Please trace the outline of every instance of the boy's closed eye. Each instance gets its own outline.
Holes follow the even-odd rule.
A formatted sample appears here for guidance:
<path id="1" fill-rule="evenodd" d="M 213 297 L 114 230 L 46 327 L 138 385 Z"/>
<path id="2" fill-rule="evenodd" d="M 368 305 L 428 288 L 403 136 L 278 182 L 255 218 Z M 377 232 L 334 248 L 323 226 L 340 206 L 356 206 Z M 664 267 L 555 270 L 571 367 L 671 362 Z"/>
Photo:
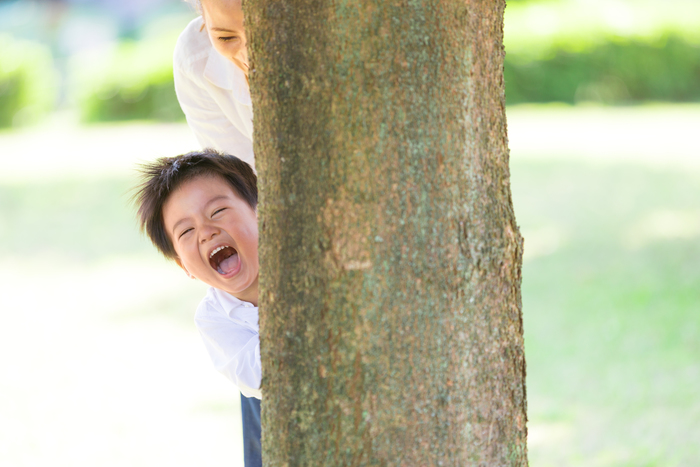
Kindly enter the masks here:
<path id="1" fill-rule="evenodd" d="M 178 239 L 182 238 L 187 234 L 195 230 L 191 227 L 184 230 L 178 235 Z M 220 214 L 227 209 L 229 209 L 226 207 L 221 207 L 223 208 L 216 209 L 211 215 L 212 218 Z"/>

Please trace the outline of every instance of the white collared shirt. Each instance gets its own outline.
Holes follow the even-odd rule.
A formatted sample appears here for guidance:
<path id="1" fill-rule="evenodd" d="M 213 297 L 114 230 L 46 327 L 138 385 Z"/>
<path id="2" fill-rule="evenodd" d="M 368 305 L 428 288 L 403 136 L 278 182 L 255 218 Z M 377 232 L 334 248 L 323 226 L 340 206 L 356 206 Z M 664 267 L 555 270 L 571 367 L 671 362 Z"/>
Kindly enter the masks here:
<path id="1" fill-rule="evenodd" d="M 179 37 L 175 47 L 173 68 L 175 88 L 178 100 L 190 127 L 202 148 L 212 148 L 235 156 L 243 160 L 255 168 L 253 149 L 253 113 L 249 89 L 244 72 L 236 65 L 222 56 L 213 48 L 206 30 L 201 30 L 203 19 L 199 17 L 191 21 Z"/>
<path id="2" fill-rule="evenodd" d="M 216 369 L 237 385 L 243 395 L 260 399 L 262 395 L 260 390 L 261 370 L 258 318 L 258 308 L 250 303 L 242 301 L 226 292 L 214 288 L 210 288 L 195 312 L 195 322 L 207 350 Z"/>

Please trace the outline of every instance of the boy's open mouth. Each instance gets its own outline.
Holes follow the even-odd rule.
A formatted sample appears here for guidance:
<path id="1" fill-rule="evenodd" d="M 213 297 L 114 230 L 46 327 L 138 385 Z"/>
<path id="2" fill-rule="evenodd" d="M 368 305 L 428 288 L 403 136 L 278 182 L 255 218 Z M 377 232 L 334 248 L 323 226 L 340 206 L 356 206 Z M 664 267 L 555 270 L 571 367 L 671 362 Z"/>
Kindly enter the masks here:
<path id="1" fill-rule="evenodd" d="M 219 274 L 224 275 L 229 274 L 237 268 L 239 264 L 239 256 L 237 251 L 231 246 L 224 245 L 217 248 L 210 254 L 209 260 L 211 267 L 215 269 Z"/>

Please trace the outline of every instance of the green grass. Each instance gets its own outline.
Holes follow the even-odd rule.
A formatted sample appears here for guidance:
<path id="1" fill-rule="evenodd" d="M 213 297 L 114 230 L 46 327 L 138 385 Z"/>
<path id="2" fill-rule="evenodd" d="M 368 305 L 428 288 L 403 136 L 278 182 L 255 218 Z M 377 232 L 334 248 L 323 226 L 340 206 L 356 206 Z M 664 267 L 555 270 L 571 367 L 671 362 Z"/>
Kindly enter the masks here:
<path id="1" fill-rule="evenodd" d="M 71 180 L 41 181 L 19 184 L 0 184 L 0 258 L 26 265 L 49 266 L 59 269 L 64 266 L 88 272 L 116 262 L 131 262 L 135 270 L 146 267 L 168 270 L 174 276 L 180 271 L 174 262 L 166 261 L 139 231 L 134 208 L 131 203 L 134 179 L 106 177 L 94 180 Z M 149 293 L 143 290 L 139 305 L 121 308 L 109 318 L 114 322 L 137 321 L 151 318 L 162 319 L 191 328 L 194 310 L 203 293 L 203 287 L 171 287 L 167 293 Z"/>
<path id="2" fill-rule="evenodd" d="M 105 259 L 129 255 L 151 254 L 153 249 L 144 237 L 138 233 L 135 215 L 129 203 L 133 181 L 125 179 L 103 178 L 91 181 L 78 180 L 40 181 L 28 183 L 0 185 L 0 256 L 21 256 L 25 261 L 47 256 L 69 257 L 72 263 L 93 264 Z"/>
<path id="3" fill-rule="evenodd" d="M 651 168 L 631 163 L 595 164 L 566 160 L 541 162 L 515 159 L 512 165 L 513 196 L 517 217 L 525 237 L 526 260 L 523 272 L 523 301 L 528 374 L 531 466 L 700 466 L 700 186 L 700 171 Z M 120 258 L 140 264 L 159 261 L 151 246 L 139 233 L 127 198 L 132 180 L 106 177 L 96 179 L 0 184 L 0 257 L 39 268 L 54 268 L 66 262 L 88 275 L 100 264 Z M 125 308 L 110 319 L 111 327 L 150 318 L 170 320 L 191 328 L 192 306 L 200 290 L 176 291 L 164 284 L 162 296 L 145 295 L 144 304 Z"/>
<path id="4" fill-rule="evenodd" d="M 528 163 L 514 163 L 512 171 L 515 206 L 528 252 L 528 231 L 536 245 L 538 232 L 559 231 L 558 248 L 548 254 L 526 260 L 523 272 L 523 302 L 525 322 L 530 428 L 542 438 L 530 446 L 532 465 L 695 465 L 700 462 L 700 238 L 700 174 L 693 172 L 651 170 L 631 165 L 587 165 L 583 163 Z M 665 220 L 667 225 L 656 225 L 648 219 Z"/>
<path id="5" fill-rule="evenodd" d="M 33 182 L 0 183 L 0 308 L 3 312 L 0 341 L 0 381 L 0 465 L 105 466 L 210 466 L 243 465 L 237 390 L 212 367 L 193 323 L 193 313 L 206 288 L 186 278 L 177 266 L 162 259 L 139 233 L 127 198 L 132 180 L 104 176 L 91 179 L 51 179 Z"/>

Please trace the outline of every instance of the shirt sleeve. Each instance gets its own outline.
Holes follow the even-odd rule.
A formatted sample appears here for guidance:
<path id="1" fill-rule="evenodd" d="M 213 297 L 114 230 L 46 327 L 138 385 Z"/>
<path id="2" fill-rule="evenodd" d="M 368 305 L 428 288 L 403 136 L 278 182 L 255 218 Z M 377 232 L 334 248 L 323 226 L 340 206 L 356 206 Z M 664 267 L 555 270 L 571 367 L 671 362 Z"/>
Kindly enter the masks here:
<path id="1" fill-rule="evenodd" d="M 246 397 L 254 397 L 261 399 L 260 383 L 261 379 L 260 341 L 258 332 L 244 323 L 230 318 L 224 314 L 211 313 L 207 308 L 210 304 L 204 301 L 198 310 L 195 321 L 208 353 L 216 369 L 234 383 Z"/>
<path id="2" fill-rule="evenodd" d="M 252 142 L 243 136 L 238 128 L 234 126 L 215 99 L 205 87 L 190 75 L 186 69 L 176 60 L 174 64 L 174 82 L 177 98 L 190 128 L 202 148 L 212 148 L 239 157 L 254 167 L 254 160 L 252 156 Z"/>

